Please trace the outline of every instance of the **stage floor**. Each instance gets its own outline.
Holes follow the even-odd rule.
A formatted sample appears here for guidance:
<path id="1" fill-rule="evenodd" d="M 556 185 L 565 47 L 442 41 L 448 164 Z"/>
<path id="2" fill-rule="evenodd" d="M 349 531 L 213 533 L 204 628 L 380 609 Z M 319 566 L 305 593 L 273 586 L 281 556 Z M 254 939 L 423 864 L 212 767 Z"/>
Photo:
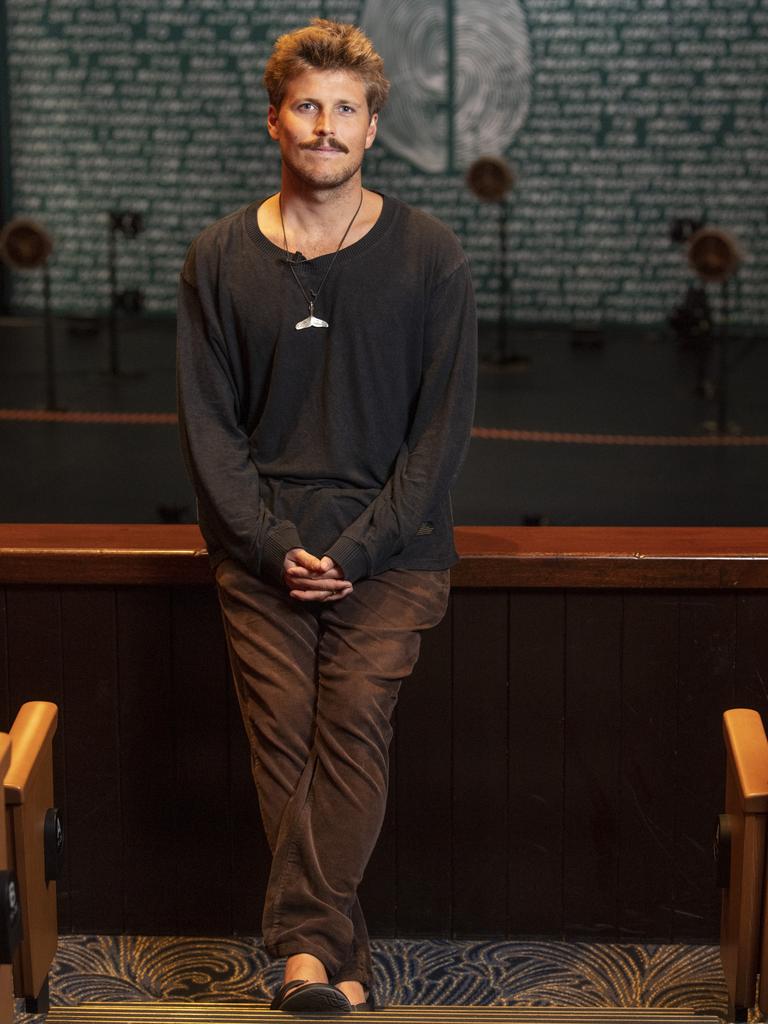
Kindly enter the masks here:
<path id="1" fill-rule="evenodd" d="M 712 436 L 718 417 L 717 402 L 701 386 L 698 354 L 682 348 L 667 331 L 604 329 L 599 337 L 567 330 L 518 328 L 507 343 L 507 351 L 527 355 L 529 363 L 500 369 L 486 364 L 480 371 L 475 435 L 454 493 L 455 522 L 470 525 L 763 525 L 768 519 L 768 490 L 765 486 L 765 452 L 768 445 L 768 346 L 760 339 L 731 338 L 725 434 Z M 111 354 L 105 323 L 96 321 L 58 321 L 55 329 L 55 414 L 46 413 L 45 357 L 41 325 L 34 320 L 0 320 L 0 522 L 189 522 L 194 520 L 194 499 L 182 466 L 174 421 L 174 324 L 170 321 L 123 321 L 118 337 L 119 375 L 110 372 Z M 483 352 L 492 356 L 495 336 L 489 331 L 483 338 Z"/>

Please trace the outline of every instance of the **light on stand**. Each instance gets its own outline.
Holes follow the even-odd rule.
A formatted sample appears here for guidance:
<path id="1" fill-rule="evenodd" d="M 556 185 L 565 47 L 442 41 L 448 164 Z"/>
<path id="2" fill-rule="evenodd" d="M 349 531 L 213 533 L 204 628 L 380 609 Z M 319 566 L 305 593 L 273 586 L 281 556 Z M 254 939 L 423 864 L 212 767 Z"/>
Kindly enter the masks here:
<path id="1" fill-rule="evenodd" d="M 117 325 L 118 312 L 138 313 L 144 308 L 144 294 L 138 289 L 118 291 L 117 272 L 117 235 L 121 234 L 128 239 L 134 239 L 144 231 L 143 214 L 135 211 L 109 211 L 109 234 L 108 239 L 110 295 L 109 324 L 110 369 L 113 375 L 120 375 L 120 358 Z"/>
<path id="2" fill-rule="evenodd" d="M 474 161 L 469 168 L 466 177 L 467 186 L 481 201 L 494 203 L 498 205 L 499 271 L 499 306 L 496 336 L 496 352 L 488 364 L 496 368 L 522 367 L 528 363 L 527 357 L 507 354 L 507 338 L 508 330 L 507 311 L 509 302 L 510 284 L 507 268 L 508 201 L 507 197 L 514 185 L 515 179 L 512 169 L 503 158 L 496 156 L 483 156 Z"/>
<path id="3" fill-rule="evenodd" d="M 53 248 L 52 239 L 45 229 L 37 222 L 28 218 L 20 217 L 12 220 L 6 224 L 0 233 L 0 259 L 13 269 L 21 271 L 31 271 L 42 267 L 43 281 L 44 325 L 44 338 L 46 369 L 46 410 L 56 410 L 55 356 L 53 322 L 51 307 L 51 287 L 48 260 Z"/>
<path id="4" fill-rule="evenodd" d="M 721 305 L 720 312 L 720 322 L 715 333 L 718 357 L 718 369 L 715 390 L 717 401 L 717 412 L 716 429 L 719 436 L 728 433 L 728 325 L 730 313 L 729 280 L 735 275 L 743 261 L 743 255 L 735 237 L 724 229 L 712 226 L 699 228 L 688 239 L 687 251 L 688 263 L 697 275 L 706 283 L 720 284 Z"/>

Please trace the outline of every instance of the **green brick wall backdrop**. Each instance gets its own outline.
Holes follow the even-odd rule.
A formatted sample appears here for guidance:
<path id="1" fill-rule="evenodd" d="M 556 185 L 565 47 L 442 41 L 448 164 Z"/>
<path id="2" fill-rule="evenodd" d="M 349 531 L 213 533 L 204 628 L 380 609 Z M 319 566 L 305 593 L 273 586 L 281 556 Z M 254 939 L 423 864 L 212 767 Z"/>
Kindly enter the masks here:
<path id="1" fill-rule="evenodd" d="M 316 14 L 362 22 L 384 55 L 394 83 L 392 101 L 368 164 L 368 183 L 435 212 L 458 231 L 472 259 L 482 315 L 491 320 L 497 312 L 496 207 L 477 202 L 464 185 L 465 168 L 480 153 L 503 154 L 519 175 L 510 208 L 512 313 L 517 320 L 660 323 L 680 298 L 689 279 L 682 253 L 667 240 L 672 217 L 702 218 L 733 230 L 749 257 L 738 278 L 735 320 L 756 328 L 768 320 L 768 128 L 768 0 L 513 0 L 5 0 L 8 32 L 14 212 L 43 220 L 55 236 L 54 301 L 59 309 L 82 313 L 103 312 L 108 301 L 106 209 L 127 208 L 143 211 L 148 229 L 138 240 L 119 244 L 120 285 L 144 288 L 149 312 L 172 311 L 177 271 L 190 238 L 209 221 L 277 188 L 277 157 L 263 127 L 267 107 L 259 79 L 274 37 Z M 19 310 L 40 308 L 40 282 L 36 276 L 14 276 L 14 304 Z"/>

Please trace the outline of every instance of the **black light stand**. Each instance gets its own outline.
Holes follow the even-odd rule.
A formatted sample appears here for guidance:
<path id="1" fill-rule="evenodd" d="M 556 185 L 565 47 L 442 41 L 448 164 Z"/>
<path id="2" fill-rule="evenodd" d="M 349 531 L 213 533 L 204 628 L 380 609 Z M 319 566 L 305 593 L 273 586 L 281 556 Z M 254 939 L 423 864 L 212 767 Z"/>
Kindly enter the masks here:
<path id="1" fill-rule="evenodd" d="M 508 325 L 507 314 L 510 291 L 510 285 L 507 267 L 507 249 L 508 209 L 506 196 L 498 200 L 499 223 L 499 308 L 497 326 L 497 336 L 495 360 L 496 365 L 501 366 L 506 364 L 507 360 L 506 350 Z"/>
<path id="2" fill-rule="evenodd" d="M 49 266 L 47 260 L 43 265 L 43 292 L 44 314 L 44 341 L 46 372 L 46 409 L 53 412 L 57 407 L 54 327 L 51 303 L 51 282 Z"/>
<path id="3" fill-rule="evenodd" d="M 118 312 L 123 311 L 138 314 L 144 307 L 144 297 L 140 290 L 118 290 L 117 258 L 117 235 L 121 234 L 128 239 L 135 239 L 144 229 L 143 214 L 133 211 L 109 211 L 108 251 L 108 264 L 110 288 L 110 303 L 108 321 L 108 327 L 110 362 L 110 372 L 115 376 L 121 375 L 118 329 Z"/>
<path id="4" fill-rule="evenodd" d="M 511 288 L 507 259 L 508 249 L 508 206 L 507 195 L 514 185 L 515 178 L 511 168 L 501 157 L 485 156 L 477 159 L 469 168 L 466 178 L 468 187 L 482 201 L 495 203 L 498 209 L 499 306 L 496 327 L 496 348 L 491 358 L 483 361 L 484 366 L 496 369 L 525 368 L 529 361 L 527 356 L 508 353 L 507 346 L 509 331 L 508 312 Z"/>
<path id="5" fill-rule="evenodd" d="M 737 430 L 728 420 L 729 336 L 730 304 L 729 281 L 736 273 L 743 259 L 739 245 L 733 235 L 720 227 L 702 227 L 691 236 L 688 242 L 688 263 L 705 283 L 719 283 L 721 287 L 720 321 L 715 328 L 714 334 L 717 356 L 717 373 L 714 390 L 716 402 L 716 419 L 714 425 L 717 434 L 722 437 Z"/>
<path id="6" fill-rule="evenodd" d="M 717 363 L 718 367 L 715 390 L 717 402 L 717 410 L 716 429 L 718 435 L 723 436 L 729 433 L 728 408 L 728 381 L 729 373 L 728 350 L 728 323 L 730 315 L 728 281 L 724 280 L 721 284 L 721 296 L 720 319 L 716 332 Z"/>
<path id="7" fill-rule="evenodd" d="M 7 223 L 0 234 L 0 259 L 13 269 L 23 271 L 42 269 L 43 281 L 43 316 L 46 390 L 46 410 L 55 411 L 57 407 L 54 325 L 51 304 L 51 281 L 48 260 L 53 248 L 52 240 L 45 229 L 35 221 L 28 218 L 18 217 Z"/>

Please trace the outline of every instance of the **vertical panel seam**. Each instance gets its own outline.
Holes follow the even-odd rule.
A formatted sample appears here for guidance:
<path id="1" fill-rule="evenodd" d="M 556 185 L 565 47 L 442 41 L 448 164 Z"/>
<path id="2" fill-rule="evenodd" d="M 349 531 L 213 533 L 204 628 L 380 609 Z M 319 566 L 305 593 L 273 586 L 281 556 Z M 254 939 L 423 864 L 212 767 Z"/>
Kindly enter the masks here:
<path id="1" fill-rule="evenodd" d="M 679 812 L 680 790 L 679 755 L 680 735 L 680 689 L 681 655 L 682 603 L 682 598 L 678 595 L 676 599 L 677 622 L 675 687 L 675 736 L 674 759 L 673 792 L 672 851 L 677 851 L 679 840 Z M 670 909 L 669 936 L 671 942 L 675 942 L 677 913 L 677 904 L 679 889 L 677 871 L 673 870 L 671 890 L 672 904 Z"/>
<path id="2" fill-rule="evenodd" d="M 511 799 L 511 773 L 512 767 L 511 738 L 510 734 L 511 728 L 511 645 L 510 641 L 511 591 L 507 588 L 506 595 L 506 668 L 505 672 L 506 690 L 505 712 L 506 716 L 505 743 L 505 831 L 504 835 L 505 849 L 505 869 L 504 873 L 505 897 L 505 935 L 509 936 L 511 932 L 511 881 L 510 876 L 511 854 L 511 822 L 512 818 Z"/>
<path id="3" fill-rule="evenodd" d="M 455 915 L 455 778 L 454 750 L 455 744 L 455 716 L 454 712 L 455 702 L 455 626 L 456 622 L 455 607 L 457 596 L 451 591 L 450 600 L 450 692 L 449 715 L 449 823 L 449 890 L 450 894 L 448 910 L 448 932 L 450 937 L 454 939 Z"/>
<path id="4" fill-rule="evenodd" d="M 126 855 L 126 842 L 124 812 L 124 776 L 122 758 L 122 745 L 121 712 L 122 705 L 120 683 L 120 646 L 118 604 L 118 589 L 112 588 L 112 607 L 114 646 L 113 651 L 114 688 L 116 704 L 115 711 L 116 755 L 118 777 L 118 805 L 117 810 L 119 827 L 118 832 L 121 838 L 120 849 L 121 866 L 120 881 L 122 891 L 120 903 L 122 909 L 121 920 L 121 928 L 124 932 L 127 918 Z"/>
<path id="5" fill-rule="evenodd" d="M 560 924 L 561 938 L 565 938 L 566 926 L 566 880 L 565 863 L 566 851 L 565 834 L 566 820 L 567 764 L 567 714 L 568 644 L 568 612 L 569 608 L 568 593 L 565 589 L 561 591 L 562 603 L 562 679 L 561 683 L 562 701 L 562 736 L 561 759 L 561 817 L 560 840 Z"/>
<path id="6" fill-rule="evenodd" d="M 624 823 L 623 806 L 622 765 L 624 757 L 624 673 L 625 661 L 624 657 L 626 640 L 625 631 L 625 604 L 626 592 L 621 590 L 620 597 L 619 630 L 618 689 L 617 701 L 618 709 L 618 747 L 616 761 L 617 834 L 615 854 L 615 925 L 617 937 L 621 941 L 623 918 L 621 904 L 621 841 Z"/>
<path id="7" fill-rule="evenodd" d="M 733 636 L 731 646 L 731 696 L 730 705 L 732 709 L 736 704 L 736 681 L 738 677 L 738 619 L 739 595 L 737 591 L 733 591 L 731 595 L 731 600 L 733 604 Z"/>
<path id="8" fill-rule="evenodd" d="M 168 587 L 168 641 L 170 654 L 169 665 L 169 684 L 171 695 L 172 706 L 177 706 L 176 698 L 177 694 L 177 662 L 175 644 L 176 631 L 174 627 L 176 610 L 176 587 Z M 173 840 L 176 855 L 179 855 L 179 821 L 178 817 L 179 799 L 178 728 L 178 716 L 174 715 L 172 719 L 174 724 L 172 735 L 173 779 L 173 791 L 174 795 L 172 813 Z M 179 878 L 178 873 L 174 878 L 173 917 L 175 921 L 175 934 L 180 934 L 179 928 L 180 922 L 180 901 Z"/>
<path id="9" fill-rule="evenodd" d="M 226 789 L 227 811 L 227 826 L 230 839 L 228 844 L 229 854 L 229 879 L 227 907 L 227 925 L 229 934 L 234 934 L 234 895 L 231 881 L 234 875 L 235 813 L 232 795 L 233 777 L 233 763 L 232 732 L 230 720 L 230 682 L 228 670 L 228 656 L 226 642 L 221 652 L 223 672 L 223 685 L 222 689 L 224 730 L 226 742 L 226 756 L 227 774 Z"/>
<path id="10" fill-rule="evenodd" d="M 393 830 L 392 851 L 392 856 L 394 876 L 393 883 L 393 897 L 394 901 L 393 914 L 393 928 L 395 937 L 399 936 L 399 911 L 400 899 L 399 872 L 400 868 L 399 845 L 398 801 L 399 779 L 399 767 L 398 738 L 399 734 L 398 721 L 398 710 L 396 705 L 394 712 L 393 721 L 394 728 L 393 763 L 390 768 L 390 776 L 388 796 L 392 810 L 392 826 Z"/>
<path id="11" fill-rule="evenodd" d="M 63 661 L 63 620 L 61 587 L 56 590 L 57 602 L 58 626 L 59 668 L 59 691 L 61 695 L 61 713 L 59 718 L 63 783 L 65 805 L 69 811 L 67 798 L 68 788 L 67 750 L 66 733 L 66 710 L 67 702 L 65 690 L 65 681 Z M 68 929 L 71 933 L 73 926 L 73 906 L 71 848 L 71 843 L 65 843 L 65 858 L 66 874 L 69 889 L 67 902 L 68 920 Z"/>
<path id="12" fill-rule="evenodd" d="M 6 705 L 3 710 L 7 725 L 7 729 L 10 729 L 10 656 L 9 651 L 10 647 L 8 619 L 8 593 L 7 588 L 3 588 L 2 595 L 2 604 L 3 634 L 5 637 L 5 642 L 3 654 L 3 661 Z"/>

